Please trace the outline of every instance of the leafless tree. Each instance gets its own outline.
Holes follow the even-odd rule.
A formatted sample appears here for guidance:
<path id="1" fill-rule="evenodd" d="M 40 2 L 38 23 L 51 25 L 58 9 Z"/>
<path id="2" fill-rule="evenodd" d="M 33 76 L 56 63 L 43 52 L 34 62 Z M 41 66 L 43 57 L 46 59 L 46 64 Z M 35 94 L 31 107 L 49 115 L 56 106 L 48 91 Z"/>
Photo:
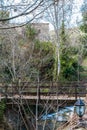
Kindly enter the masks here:
<path id="1" fill-rule="evenodd" d="M 38 97 L 39 89 L 39 71 L 37 74 L 35 70 L 32 71 L 34 72 L 30 72 L 29 77 L 24 85 L 21 89 L 21 81 L 23 81 L 26 75 L 25 72 L 26 68 L 28 68 L 28 69 L 32 66 L 32 62 L 30 62 L 32 58 L 34 48 L 34 44 L 31 42 L 30 46 L 25 47 L 31 51 L 27 53 L 25 53 L 29 50 L 25 51 L 27 50 L 24 51 L 24 48 L 20 48 L 19 45 L 18 41 L 17 34 L 15 31 L 16 26 L 17 27 L 21 27 L 33 21 L 38 21 L 36 20 L 40 19 L 45 16 L 45 19 L 50 22 L 54 27 L 55 32 L 56 36 L 55 42 L 55 46 L 57 46 L 57 63 L 56 68 L 57 82 L 61 67 L 60 60 L 60 27 L 62 23 L 63 19 L 65 22 L 71 20 L 69 15 L 69 20 L 67 20 L 67 16 L 66 15 L 68 10 L 70 9 L 70 11 L 72 10 L 72 6 L 73 0 L 50 0 L 52 1 L 46 0 L 30 0 L 32 1 L 24 0 L 19 0 L 21 1 L 17 3 L 13 3 L 13 0 L 12 1 L 10 0 L 5 1 L 3 0 L 0 6 L 0 9 L 7 12 L 10 12 L 10 16 L 6 18 L 7 17 L 0 17 L 0 22 L 4 22 L 4 24 L 1 23 L 0 25 L 0 29 L 7 29 L 3 31 L 2 37 L 4 34 L 4 38 L 3 41 L 6 46 L 6 48 L 5 47 L 3 51 L 4 53 L 7 48 L 10 52 L 10 56 L 9 60 L 8 57 L 5 57 L 2 62 L 3 63 L 2 65 L 6 66 L 10 72 L 10 73 L 12 77 L 12 81 L 15 82 L 17 79 L 19 89 L 18 90 L 19 97 L 16 101 L 16 99 L 11 100 L 18 105 L 18 112 L 21 118 L 25 125 L 27 130 L 29 129 L 33 129 L 38 130 L 38 118 L 39 120 L 38 111 L 39 101 Z M 20 89 L 24 90 L 27 83 L 31 77 L 34 77 L 37 82 L 37 92 L 36 111 L 36 115 L 34 115 L 26 99 L 25 103 L 27 107 L 28 109 L 34 120 L 34 122 L 29 120 L 28 119 L 27 113 L 24 107 L 22 100 L 22 95 Z M 58 100 L 57 101 L 57 107 L 56 111 L 55 108 L 50 104 L 49 106 L 48 103 L 49 99 L 45 102 L 46 112 L 47 115 L 51 107 L 53 108 L 55 112 L 57 112 L 59 107 Z M 11 23 L 16 19 L 18 21 L 18 19 L 26 19 L 22 21 L 19 20 L 19 24 L 17 21 L 16 25 Z M 25 55 L 23 54 L 28 54 L 28 58 L 29 59 L 25 60 Z M 43 130 L 45 129 L 46 121 L 47 120 L 44 121 Z M 23 38 L 24 42 L 27 42 L 26 38 L 24 36 Z M 38 57 L 41 53 L 41 48 L 39 53 L 38 51 Z M 53 130 L 55 129 L 55 126 L 56 122 L 55 120 Z M 42 62 L 42 61 L 41 61 L 38 67 L 39 68 Z M 9 24 L 5 22 L 9 20 Z M 21 55 L 20 49 L 22 50 L 22 54 Z M 46 57 L 45 57 L 43 61 L 45 61 L 46 59 Z M 9 67 L 9 62 L 12 65 L 10 66 Z M 17 72 L 17 67 L 19 67 L 19 69 Z M 29 128 L 29 126 L 31 126 L 34 128 Z M 58 95 L 58 92 L 55 93 Z"/>
<path id="2" fill-rule="evenodd" d="M 60 71 L 61 66 L 60 61 L 60 28 L 62 24 L 62 22 L 63 20 L 65 24 L 69 22 L 71 17 L 72 8 L 73 4 L 73 0 L 64 0 L 60 1 L 62 0 L 58 0 L 54 1 L 56 0 L 51 0 L 51 2 L 53 2 L 52 6 L 51 6 L 48 8 L 47 9 L 44 14 L 44 19 L 45 17 L 46 21 L 48 21 L 53 25 L 55 34 L 55 38 L 54 42 L 57 47 L 57 63 L 56 70 L 57 68 L 56 73 L 57 79 L 58 81 L 58 78 Z M 45 7 L 46 6 L 51 3 L 46 1 L 45 3 Z"/>

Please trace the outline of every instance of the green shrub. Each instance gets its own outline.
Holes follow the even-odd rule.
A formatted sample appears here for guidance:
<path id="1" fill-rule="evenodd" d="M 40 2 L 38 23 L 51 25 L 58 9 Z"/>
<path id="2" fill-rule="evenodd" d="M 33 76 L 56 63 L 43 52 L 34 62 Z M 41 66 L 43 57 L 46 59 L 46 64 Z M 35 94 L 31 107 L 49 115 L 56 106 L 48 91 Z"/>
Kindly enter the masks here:
<path id="1" fill-rule="evenodd" d="M 4 100 L 0 101 L 0 123 L 3 119 L 3 115 L 6 107 L 5 104 Z"/>

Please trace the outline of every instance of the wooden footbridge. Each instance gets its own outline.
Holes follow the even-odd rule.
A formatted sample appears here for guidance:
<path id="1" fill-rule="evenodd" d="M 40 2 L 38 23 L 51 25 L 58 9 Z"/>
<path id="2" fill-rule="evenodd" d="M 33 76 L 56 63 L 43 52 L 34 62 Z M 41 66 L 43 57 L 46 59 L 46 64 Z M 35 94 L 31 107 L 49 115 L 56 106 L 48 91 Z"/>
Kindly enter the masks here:
<path id="1" fill-rule="evenodd" d="M 7 84 L 9 85 L 3 84 L 1 82 L 0 89 L 0 99 L 4 99 L 3 98 L 10 100 L 11 98 L 11 100 L 15 99 L 28 100 L 36 102 L 37 100 L 40 101 L 51 101 L 64 100 L 62 101 L 66 100 L 70 101 L 74 100 L 73 101 L 77 99 L 77 97 L 85 98 L 87 93 L 87 82 L 85 81 L 80 81 L 79 83 L 76 81 L 72 82 L 67 82 L 63 83 L 59 82 L 31 82 L 33 83 L 29 82 L 22 82 L 18 84 Z"/>

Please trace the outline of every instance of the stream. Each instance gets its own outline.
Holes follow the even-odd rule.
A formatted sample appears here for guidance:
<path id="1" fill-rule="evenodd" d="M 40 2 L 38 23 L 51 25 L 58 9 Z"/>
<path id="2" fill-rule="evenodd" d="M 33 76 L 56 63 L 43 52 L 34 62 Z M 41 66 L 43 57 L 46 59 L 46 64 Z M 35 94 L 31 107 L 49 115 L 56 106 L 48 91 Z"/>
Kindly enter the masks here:
<path id="1" fill-rule="evenodd" d="M 58 112 L 51 112 L 47 113 L 45 112 L 39 117 L 38 122 L 38 130 L 53 130 L 53 128 L 55 128 L 54 130 L 55 130 L 64 123 L 67 122 L 70 117 L 74 111 L 74 106 L 66 106 L 68 107 L 60 108 L 59 108 Z M 15 130 L 19 130 L 20 126 L 21 128 L 21 130 L 25 130 L 27 129 L 23 126 L 25 125 L 21 125 L 21 126 L 19 125 L 23 123 L 22 122 L 20 119 L 20 116 L 18 116 L 18 113 L 16 113 L 10 109 L 6 112 L 6 117 L 9 124 L 13 126 L 15 129 Z M 35 123 L 35 120 L 31 119 L 33 123 L 34 121 Z"/>
<path id="2" fill-rule="evenodd" d="M 71 117 L 74 111 L 74 106 L 66 106 L 68 107 L 60 108 L 58 112 L 55 113 L 43 114 L 41 117 L 40 123 L 42 120 L 42 125 L 41 129 L 38 130 L 42 130 L 43 128 L 43 124 L 45 124 L 44 130 L 49 130 L 49 129 L 46 128 L 47 125 L 50 129 L 51 130 L 53 130 L 54 126 L 55 128 L 55 130 L 60 126 L 66 122 L 67 122 L 70 117 L 70 115 Z M 45 121 L 46 123 L 47 124 L 44 123 Z"/>

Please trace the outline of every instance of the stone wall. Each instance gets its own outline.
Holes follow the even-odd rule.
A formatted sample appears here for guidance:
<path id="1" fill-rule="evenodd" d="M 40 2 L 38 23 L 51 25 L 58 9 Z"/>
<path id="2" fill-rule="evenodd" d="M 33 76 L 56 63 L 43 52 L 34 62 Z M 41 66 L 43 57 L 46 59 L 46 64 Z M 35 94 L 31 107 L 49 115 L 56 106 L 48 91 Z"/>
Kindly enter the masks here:
<path id="1" fill-rule="evenodd" d="M 50 39 L 49 32 L 49 23 L 31 23 L 31 26 L 35 28 L 37 32 L 37 34 L 36 38 L 40 40 L 41 41 L 48 41 Z M 25 27 L 20 27 L 22 28 L 18 27 L 20 28 L 16 28 L 17 33 L 20 35 L 24 35 L 25 33 Z"/>
<path id="2" fill-rule="evenodd" d="M 32 23 L 32 27 L 33 27 L 37 30 L 38 34 L 37 37 L 40 39 L 38 40 L 44 41 L 48 41 L 49 39 L 49 23 Z"/>

